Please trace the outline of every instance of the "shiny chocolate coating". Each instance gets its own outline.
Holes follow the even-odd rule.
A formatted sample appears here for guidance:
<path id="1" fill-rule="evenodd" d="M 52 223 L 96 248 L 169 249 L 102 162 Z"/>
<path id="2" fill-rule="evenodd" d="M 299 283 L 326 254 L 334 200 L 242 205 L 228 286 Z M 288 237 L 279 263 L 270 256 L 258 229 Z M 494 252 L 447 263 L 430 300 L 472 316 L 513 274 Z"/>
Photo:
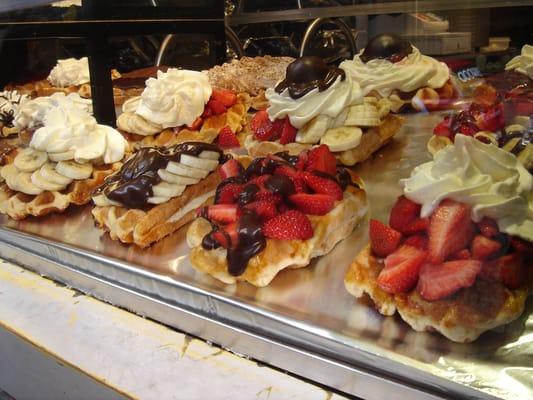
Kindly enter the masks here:
<path id="1" fill-rule="evenodd" d="M 248 263 L 251 258 L 262 251 L 266 245 L 266 239 L 263 234 L 261 228 L 262 226 L 260 218 L 256 214 L 247 212 L 240 217 L 238 224 L 238 243 L 236 247 L 228 249 L 227 255 L 228 265 L 228 271 L 231 275 L 236 276 L 242 275 L 246 269 Z"/>
<path id="2" fill-rule="evenodd" d="M 410 43 L 399 36 L 394 34 L 381 34 L 374 37 L 369 41 L 360 57 L 362 62 L 366 63 L 374 59 L 386 59 L 392 62 L 396 62 L 399 61 L 412 53 L 412 47 Z"/>
<path id="3" fill-rule="evenodd" d="M 295 193 L 296 190 L 294 184 L 290 178 L 286 176 L 282 175 L 274 175 L 270 177 L 265 181 L 265 188 L 274 194 L 278 194 L 284 197 L 287 197 Z"/>

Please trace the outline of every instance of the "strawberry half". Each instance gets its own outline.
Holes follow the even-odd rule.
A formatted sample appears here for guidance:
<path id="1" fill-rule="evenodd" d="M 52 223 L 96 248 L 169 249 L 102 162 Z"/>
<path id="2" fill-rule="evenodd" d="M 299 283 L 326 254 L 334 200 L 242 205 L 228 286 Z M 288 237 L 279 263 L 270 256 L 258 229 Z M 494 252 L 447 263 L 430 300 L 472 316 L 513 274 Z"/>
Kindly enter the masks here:
<path id="1" fill-rule="evenodd" d="M 403 228 L 402 233 L 409 235 L 418 233 L 422 233 L 426 232 L 428 227 L 429 227 L 429 218 L 425 217 L 427 218 L 417 218 L 409 223 Z"/>
<path id="2" fill-rule="evenodd" d="M 487 217 L 484 217 L 478 224 L 477 222 L 477 226 L 481 234 L 486 237 L 491 238 L 495 237 L 499 232 L 498 226 L 495 220 L 492 219 Z"/>
<path id="3" fill-rule="evenodd" d="M 228 108 L 232 106 L 236 103 L 237 99 L 237 98 L 236 94 L 230 91 L 226 90 L 221 90 L 213 89 L 211 96 L 211 100 L 212 99 L 216 100 L 223 104 L 226 108 Z"/>
<path id="4" fill-rule="evenodd" d="M 261 127 L 265 125 L 270 122 L 268 114 L 266 110 L 261 110 L 256 112 L 256 113 L 252 118 L 250 122 L 250 127 L 253 132 L 255 132 Z"/>
<path id="5" fill-rule="evenodd" d="M 260 217 L 262 221 L 267 221 L 273 218 L 277 215 L 277 211 L 275 203 L 271 202 L 267 200 L 262 200 L 258 201 L 255 201 L 247 204 L 243 207 L 252 211 Z"/>
<path id="6" fill-rule="evenodd" d="M 437 136 L 442 136 L 447 137 L 451 139 L 453 137 L 453 133 L 451 129 L 452 117 L 448 116 L 446 116 L 443 121 L 441 121 L 438 125 L 437 124 L 433 130 L 433 134 Z"/>
<path id="7" fill-rule="evenodd" d="M 315 215 L 324 215 L 331 211 L 334 207 L 335 202 L 335 198 L 331 196 L 324 194 L 318 194 L 296 193 L 296 194 L 289 196 L 289 200 L 295 205 L 297 209 L 306 214 Z"/>
<path id="8" fill-rule="evenodd" d="M 228 126 L 224 126 L 220 131 L 217 140 L 218 145 L 222 148 L 226 149 L 227 148 L 231 148 L 240 147 L 240 144 L 238 139 L 236 135 L 232 132 L 230 127 Z"/>
<path id="9" fill-rule="evenodd" d="M 471 286 L 475 283 L 477 275 L 481 272 L 482 265 L 480 261 L 476 260 L 456 260 L 447 262 L 438 265 L 426 264 L 421 268 L 417 289 L 421 297 L 429 301 L 439 300 L 452 294 L 463 288 L 467 288 Z"/>
<path id="10" fill-rule="evenodd" d="M 227 249 L 230 248 L 236 248 L 238 243 L 238 238 L 237 223 L 233 223 L 228 225 L 227 225 L 222 229 L 215 230 L 212 234 L 214 239 L 223 247 Z"/>
<path id="11" fill-rule="evenodd" d="M 306 215 L 296 210 L 289 210 L 267 221 L 263 226 L 263 232 L 265 237 L 274 239 L 289 240 L 297 239 L 302 240 L 310 239 L 313 235 L 313 229 L 310 221 Z"/>
<path id="12" fill-rule="evenodd" d="M 482 260 L 480 261 L 487 260 L 493 258 L 498 255 L 498 254 L 502 248 L 502 245 L 499 241 L 490 239 L 482 235 L 476 235 L 472 241 L 470 247 L 471 253 L 473 259 Z"/>
<path id="13" fill-rule="evenodd" d="M 312 171 L 314 170 L 326 173 L 334 176 L 336 173 L 336 167 L 337 161 L 334 155 L 330 151 L 328 146 L 324 145 L 319 146 L 309 151 L 307 155 L 307 160 L 306 171 Z"/>
<path id="14" fill-rule="evenodd" d="M 227 110 L 226 106 L 221 102 L 215 99 L 211 98 L 208 102 L 207 105 L 211 110 L 214 115 L 224 114 Z"/>
<path id="15" fill-rule="evenodd" d="M 215 204 L 232 204 L 236 202 L 240 194 L 243 190 L 243 185 L 236 183 L 228 183 L 218 187 L 216 192 L 215 199 Z"/>
<path id="16" fill-rule="evenodd" d="M 403 243 L 404 245 L 408 245 L 414 247 L 425 250 L 427 250 L 428 244 L 428 239 L 426 236 L 422 235 L 414 235 L 405 239 Z"/>
<path id="17" fill-rule="evenodd" d="M 208 219 L 219 224 L 229 224 L 237 221 L 239 213 L 238 206 L 235 204 L 217 204 L 213 205 L 207 206 L 206 214 Z"/>
<path id="18" fill-rule="evenodd" d="M 240 174 L 244 171 L 243 167 L 240 163 L 240 162 L 235 159 L 232 158 L 224 163 L 219 169 L 219 173 L 221 177 L 223 180 L 232 177 L 236 176 Z"/>
<path id="19" fill-rule="evenodd" d="M 296 138 L 297 133 L 297 129 L 291 125 L 291 124 L 288 117 L 284 118 L 284 123 L 282 129 L 281 135 L 279 140 L 280 144 L 286 144 L 294 142 Z"/>
<path id="20" fill-rule="evenodd" d="M 428 262 L 435 264 L 440 264 L 445 261 L 447 257 L 468 246 L 475 232 L 475 228 L 470 218 L 470 210 L 466 205 L 449 199 L 444 199 L 439 205 L 430 217 L 430 225 L 428 229 L 429 238 L 428 251 L 429 251 Z"/>
<path id="21" fill-rule="evenodd" d="M 328 195 L 339 201 L 343 199 L 343 192 L 341 187 L 336 180 L 327 177 L 319 176 L 314 173 L 308 172 L 300 172 L 301 176 L 306 185 L 314 191 L 314 192 Z"/>
<path id="22" fill-rule="evenodd" d="M 426 258 L 427 254 L 425 251 L 411 246 L 402 245 L 393 253 L 388 256 L 385 260 L 385 266 L 378 275 L 377 282 L 378 286 L 383 290 L 388 293 L 394 294 L 407 292 L 413 288 L 417 282 L 420 269 Z"/>
<path id="23" fill-rule="evenodd" d="M 372 251 L 377 257 L 385 257 L 395 251 L 399 244 L 402 237 L 400 233 L 377 220 L 370 218 L 369 229 L 370 242 Z"/>
<path id="24" fill-rule="evenodd" d="M 296 170 L 296 169 L 288 165 L 281 165 L 275 169 L 274 174 L 277 175 L 283 175 L 289 177 L 292 181 L 295 187 L 297 193 L 303 192 L 305 188 L 305 184 L 302 177 L 300 175 Z"/>
<path id="25" fill-rule="evenodd" d="M 500 257 L 495 260 L 483 263 L 481 275 L 486 279 L 493 281 L 500 282 L 509 289 L 515 289 L 520 287 L 523 283 L 526 277 L 526 267 L 523 256 L 518 253 L 512 253 Z"/>
<path id="26" fill-rule="evenodd" d="M 394 229 L 400 232 L 405 233 L 405 229 L 414 221 L 420 217 L 421 206 L 402 195 L 397 200 L 391 210 L 389 221 L 389 225 Z"/>

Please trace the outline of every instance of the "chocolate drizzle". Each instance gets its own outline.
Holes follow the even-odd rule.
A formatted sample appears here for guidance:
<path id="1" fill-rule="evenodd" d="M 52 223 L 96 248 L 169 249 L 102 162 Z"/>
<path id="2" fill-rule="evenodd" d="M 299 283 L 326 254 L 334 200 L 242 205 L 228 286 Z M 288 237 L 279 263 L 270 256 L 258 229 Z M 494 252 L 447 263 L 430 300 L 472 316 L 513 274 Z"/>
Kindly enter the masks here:
<path id="1" fill-rule="evenodd" d="M 525 129 L 518 131 L 513 131 L 508 133 L 502 132 L 502 135 L 499 137 L 498 142 L 499 147 L 503 147 L 513 139 L 518 138 L 517 143 L 508 151 L 517 156 L 531 143 L 531 132 Z"/>
<path id="2" fill-rule="evenodd" d="M 228 272 L 234 276 L 239 276 L 245 271 L 249 261 L 252 257 L 261 252 L 266 247 L 266 240 L 262 232 L 261 226 L 261 222 L 258 216 L 253 213 L 247 212 L 242 215 L 239 221 L 237 230 L 238 234 L 238 243 L 236 247 L 228 249 L 227 255 L 228 265 Z"/>
<path id="3" fill-rule="evenodd" d="M 286 75 L 285 79 L 280 82 L 275 88 L 276 93 L 282 93 L 287 87 L 291 98 L 296 99 L 302 97 L 311 91 L 317 88 L 319 92 L 326 90 L 336 81 L 339 75 L 344 82 L 346 77 L 345 73 L 342 69 L 335 67 L 329 67 L 323 60 L 318 57 L 310 56 L 299 58 L 287 66 Z"/>
<path id="4" fill-rule="evenodd" d="M 5 94 L 0 95 L 0 122 L 5 126 L 9 127 L 13 127 L 14 116 L 15 110 L 10 106 L 6 111 L 4 106 L 11 104 L 16 105 L 20 105 L 23 95 L 19 94 L 17 98 L 12 92 L 11 94 L 13 95 L 9 96 L 3 95 Z"/>
<path id="5" fill-rule="evenodd" d="M 211 151 L 220 153 L 219 162 L 223 162 L 224 157 L 222 152 L 216 145 L 200 142 L 187 142 L 167 148 L 144 148 L 140 150 L 124 164 L 120 170 L 106 179 L 102 185 L 96 189 L 95 194 L 104 193 L 110 200 L 115 201 L 129 208 L 142 208 L 147 206 L 149 198 L 153 196 L 152 187 L 162 181 L 158 174 L 158 169 L 165 169 L 169 161 L 179 162 L 182 154 L 187 154 L 193 156 L 197 156 L 203 151 Z"/>
<path id="6" fill-rule="evenodd" d="M 360 56 L 361 62 L 366 63 L 374 59 L 386 59 L 394 63 L 401 60 L 413 52 L 412 45 L 401 37 L 394 34 L 381 34 L 372 38 L 367 44 L 363 52 Z"/>

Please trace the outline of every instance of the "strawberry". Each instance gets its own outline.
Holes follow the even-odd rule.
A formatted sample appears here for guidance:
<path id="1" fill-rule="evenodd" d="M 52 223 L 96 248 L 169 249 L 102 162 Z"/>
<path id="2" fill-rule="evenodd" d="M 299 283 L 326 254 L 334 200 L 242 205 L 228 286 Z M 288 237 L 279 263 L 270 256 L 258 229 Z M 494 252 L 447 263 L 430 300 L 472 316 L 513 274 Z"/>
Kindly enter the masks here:
<path id="1" fill-rule="evenodd" d="M 223 180 L 232 177 L 236 176 L 242 173 L 244 169 L 243 168 L 239 161 L 236 161 L 238 160 L 232 158 L 224 163 L 219 169 L 219 173 L 220 175 Z"/>
<path id="2" fill-rule="evenodd" d="M 312 171 L 314 170 L 326 173 L 332 175 L 336 175 L 336 164 L 337 162 L 335 157 L 330 151 L 328 146 L 324 145 L 319 145 L 321 146 L 316 147 L 309 151 L 307 155 L 308 159 L 307 160 L 306 171 Z"/>
<path id="3" fill-rule="evenodd" d="M 503 110 L 503 105 L 499 104 L 491 107 L 487 111 L 487 112 L 482 114 L 477 122 L 477 124 L 481 130 L 492 132 L 496 132 L 497 131 L 504 128 L 505 124 L 505 120 Z"/>
<path id="4" fill-rule="evenodd" d="M 259 128 L 265 125 L 270 122 L 268 114 L 266 110 L 262 110 L 257 112 L 256 113 L 252 118 L 250 122 L 250 126 L 251 130 L 255 133 Z"/>
<path id="5" fill-rule="evenodd" d="M 226 106 L 221 102 L 215 99 L 211 98 L 208 102 L 207 105 L 211 110 L 214 115 L 224 114 L 227 110 Z"/>
<path id="6" fill-rule="evenodd" d="M 236 103 L 237 99 L 237 98 L 236 94 L 230 91 L 226 90 L 220 90 L 214 89 L 211 95 L 211 99 L 213 99 L 218 101 L 228 108 L 232 106 Z"/>
<path id="7" fill-rule="evenodd" d="M 256 139 L 260 141 L 268 141 L 272 139 L 274 137 L 275 133 L 273 124 L 270 120 L 266 119 L 268 120 L 256 130 L 254 132 Z"/>
<path id="8" fill-rule="evenodd" d="M 369 233 L 372 252 L 379 257 L 385 257 L 395 251 L 401 240 L 402 234 L 375 219 L 370 219 L 369 228 Z"/>
<path id="9" fill-rule="evenodd" d="M 190 129 L 196 131 L 200 129 L 203 123 L 203 119 L 201 117 L 197 117 L 193 122 L 190 127 Z"/>
<path id="10" fill-rule="evenodd" d="M 238 206 L 235 204 L 216 204 L 214 205 L 207 206 L 206 214 L 209 220 L 213 221 L 220 224 L 229 224 L 237 221 L 239 213 Z"/>
<path id="11" fill-rule="evenodd" d="M 306 215 L 296 210 L 289 210 L 271 219 L 264 224 L 263 231 L 265 237 L 269 238 L 287 240 L 291 240 L 295 239 L 304 240 L 310 239 L 313 235 L 313 229 L 310 221 Z"/>
<path id="12" fill-rule="evenodd" d="M 297 193 L 303 192 L 305 189 L 305 184 L 302 178 L 298 173 L 295 168 L 288 165 L 281 165 L 276 168 L 274 172 L 275 175 L 283 175 L 289 177 L 292 181 L 294 185 L 295 189 Z"/>
<path id="13" fill-rule="evenodd" d="M 491 238 L 495 237 L 499 232 L 498 226 L 495 220 L 492 219 L 487 217 L 484 217 L 478 224 L 477 222 L 477 226 L 481 234 L 486 237 Z"/>
<path id="14" fill-rule="evenodd" d="M 452 294 L 463 288 L 467 288 L 471 286 L 475 283 L 477 275 L 481 272 L 482 265 L 480 261 L 476 260 L 453 260 L 438 265 L 426 264 L 421 267 L 417 290 L 421 297 L 429 301 L 439 300 Z"/>
<path id="15" fill-rule="evenodd" d="M 303 150 L 298 156 L 298 160 L 295 165 L 295 168 L 300 171 L 304 170 L 305 169 L 307 165 L 309 152 L 308 150 Z"/>
<path id="16" fill-rule="evenodd" d="M 523 254 L 527 256 L 533 256 L 533 243 L 526 241 L 515 236 L 511 236 L 513 237 L 510 237 L 510 242 L 513 249 L 519 253 Z"/>
<path id="17" fill-rule="evenodd" d="M 380 272 L 377 278 L 377 284 L 383 290 L 388 293 L 394 294 L 407 292 L 413 288 L 417 282 L 420 269 L 426 258 L 427 254 L 425 251 L 411 246 L 402 245 L 393 253 L 388 256 L 385 260 L 385 266 Z"/>
<path id="18" fill-rule="evenodd" d="M 451 258 L 453 260 L 467 260 L 472 258 L 471 254 L 469 250 L 465 248 L 455 253 Z"/>
<path id="19" fill-rule="evenodd" d="M 229 148 L 240 147 L 240 144 L 238 139 L 229 126 L 225 126 L 220 130 L 217 141 L 218 145 L 222 148 Z"/>
<path id="20" fill-rule="evenodd" d="M 202 112 L 201 118 L 207 119 L 213 115 L 213 111 L 207 105 L 204 109 L 203 114 Z"/>
<path id="21" fill-rule="evenodd" d="M 223 247 L 227 249 L 230 248 L 236 248 L 238 243 L 238 239 L 237 222 L 227 225 L 223 229 L 215 230 L 212 234 L 214 239 Z"/>
<path id="22" fill-rule="evenodd" d="M 284 122 L 280 138 L 280 144 L 286 144 L 294 142 L 296 137 L 297 131 L 297 129 L 291 125 L 291 124 L 288 117 L 284 118 Z"/>
<path id="23" fill-rule="evenodd" d="M 317 193 L 324 194 L 328 195 L 339 201 L 343 199 L 343 191 L 341 187 L 336 180 L 326 177 L 320 176 L 314 173 L 308 172 L 301 172 L 300 175 L 307 186 Z"/>
<path id="24" fill-rule="evenodd" d="M 243 189 L 243 185 L 235 183 L 227 183 L 218 187 L 216 192 L 215 199 L 215 204 L 231 204 L 235 203 Z"/>
<path id="25" fill-rule="evenodd" d="M 428 244 L 428 239 L 426 236 L 418 234 L 419 235 L 414 235 L 409 237 L 404 240 L 403 245 L 407 245 L 418 248 L 419 249 L 427 250 Z"/>
<path id="26" fill-rule="evenodd" d="M 495 257 L 500 251 L 502 247 L 501 243 L 499 241 L 490 239 L 482 235 L 476 235 L 472 241 L 470 247 L 471 253 L 473 259 L 481 260 L 481 261 L 490 259 Z"/>
<path id="27" fill-rule="evenodd" d="M 482 84 L 477 86 L 473 94 L 473 98 L 474 104 L 478 104 L 484 106 L 490 106 L 497 103 L 498 99 L 498 95 L 496 89 L 492 85 L 486 84 Z"/>
<path id="28" fill-rule="evenodd" d="M 449 116 L 447 116 L 433 129 L 433 134 L 437 136 L 443 136 L 447 137 L 451 139 L 453 136 L 452 129 L 451 131 L 451 126 L 452 118 Z"/>
<path id="29" fill-rule="evenodd" d="M 306 214 L 315 215 L 325 215 L 334 208 L 335 200 L 333 197 L 325 194 L 316 194 L 298 193 L 293 195 L 289 196 L 289 200 L 295 205 L 297 209 Z"/>
<path id="30" fill-rule="evenodd" d="M 458 126 L 458 128 L 455 132 L 455 133 L 459 133 L 468 136 L 474 136 L 476 133 L 480 131 L 480 128 L 476 125 L 472 123 L 463 123 Z"/>
<path id="31" fill-rule="evenodd" d="M 400 196 L 392 208 L 390 213 L 389 224 L 393 229 L 403 232 L 406 227 L 418 218 L 419 218 L 421 206 L 418 204 L 408 199 L 404 196 Z"/>
<path id="32" fill-rule="evenodd" d="M 256 213 L 263 221 L 267 221 L 276 216 L 277 212 L 275 203 L 271 202 L 267 200 L 262 200 L 258 201 L 255 201 L 247 204 L 243 207 Z"/>
<path id="33" fill-rule="evenodd" d="M 524 260 L 522 255 L 518 253 L 512 253 L 500 257 L 494 261 L 488 262 L 483 265 L 483 275 L 490 280 L 500 282 L 509 289 L 515 289 L 521 286 L 525 279 L 526 275 Z"/>
<path id="34" fill-rule="evenodd" d="M 403 228 L 402 233 L 409 235 L 417 233 L 422 233 L 426 232 L 428 227 L 429 227 L 429 218 L 425 217 L 426 218 L 417 218 L 409 223 Z"/>
<path id="35" fill-rule="evenodd" d="M 445 261 L 447 257 L 468 246 L 475 232 L 473 223 L 471 222 L 469 209 L 465 204 L 449 199 L 445 199 L 439 205 L 430 217 L 430 225 L 428 229 L 429 239 L 428 247 L 429 253 L 428 261 L 433 264 L 439 264 Z"/>
<path id="36" fill-rule="evenodd" d="M 271 136 L 269 139 L 270 141 L 274 141 L 280 138 L 280 137 L 282 133 L 285 122 L 285 119 L 276 119 L 272 124 L 272 131 Z"/>
<path id="37" fill-rule="evenodd" d="M 256 201 L 267 201 L 274 204 L 278 205 L 283 202 L 282 201 L 282 196 L 278 194 L 275 194 L 269 191 L 265 190 L 262 190 L 255 194 L 254 199 Z"/>

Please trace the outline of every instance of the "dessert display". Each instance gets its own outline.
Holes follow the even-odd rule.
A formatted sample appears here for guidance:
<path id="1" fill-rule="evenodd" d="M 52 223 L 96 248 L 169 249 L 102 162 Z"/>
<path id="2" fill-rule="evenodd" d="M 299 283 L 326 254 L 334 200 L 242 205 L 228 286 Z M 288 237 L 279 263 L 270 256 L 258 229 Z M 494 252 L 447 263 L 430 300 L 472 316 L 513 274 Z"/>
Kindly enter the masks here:
<path id="1" fill-rule="evenodd" d="M 117 163 L 122 160 L 128 148 L 128 144 L 119 132 L 108 126 L 97 124 L 96 120 L 72 98 L 79 99 L 78 94 L 66 96 L 62 93 L 57 93 L 52 96 L 35 99 L 27 102 L 19 109 L 15 119 L 15 125 L 23 129 L 31 130 L 28 146 L 22 145 L 12 149 L 2 160 L 4 165 L 0 167 L 0 211 L 14 219 L 23 219 L 30 215 L 43 216 L 52 212 L 62 212 L 71 204 L 80 205 L 88 203 L 91 199 L 91 192 L 117 167 Z"/>
<path id="2" fill-rule="evenodd" d="M 404 195 L 399 197 L 391 211 L 388 225 L 376 220 L 370 220 L 370 243 L 356 258 L 345 277 L 345 286 L 356 298 L 368 294 L 381 314 L 392 315 L 397 311 L 403 319 L 417 331 L 434 330 L 456 342 L 470 342 L 486 331 L 513 321 L 522 314 L 527 296 L 533 292 L 533 176 L 524 169 L 513 154 L 465 135 L 457 134 L 454 143 L 435 154 L 434 160 L 416 167 L 409 178 L 402 181 Z"/>
<path id="3" fill-rule="evenodd" d="M 27 95 L 18 93 L 16 90 L 11 91 L 4 91 L 0 92 L 0 138 L 10 136 L 18 133 L 18 128 L 14 126 L 15 115 L 20 107 L 30 99 Z"/>
<path id="4" fill-rule="evenodd" d="M 329 253 L 337 243 L 348 236 L 366 213 L 366 196 L 360 180 L 349 170 L 336 165 L 336 159 L 325 144 L 291 157 L 287 152 L 240 162 L 234 159 L 228 161 L 221 168 L 223 181 L 217 186 L 214 204 L 198 209 L 198 217 L 188 229 L 187 242 L 191 248 L 190 259 L 194 268 L 228 284 L 245 281 L 259 287 L 268 285 L 279 272 L 286 268 L 298 268 L 307 266 L 311 259 Z"/>
<path id="5" fill-rule="evenodd" d="M 387 143 L 400 128 L 403 118 L 390 114 L 390 102 L 386 99 L 379 99 L 369 96 L 364 97 L 357 81 L 353 81 L 350 76 L 342 68 L 330 67 L 317 57 L 301 57 L 289 65 L 284 79 L 278 83 L 274 89 L 267 89 L 266 94 L 269 105 L 267 111 L 258 111 L 249 123 L 250 131 L 243 142 L 250 155 L 257 157 L 278 152 L 287 151 L 294 155 L 320 144 L 327 145 L 343 165 L 353 165 L 368 158 L 374 152 Z"/>
<path id="6" fill-rule="evenodd" d="M 340 65 L 353 80 L 359 83 L 363 94 L 390 100 L 392 112 L 421 111 L 431 111 L 443 109 L 449 107 L 457 97 L 458 94 L 450 78 L 450 71 L 445 64 L 423 54 L 414 46 L 399 36 L 392 34 L 382 34 L 372 38 L 363 50 L 351 60 L 344 61 Z"/>
<path id="7" fill-rule="evenodd" d="M 94 218 L 99 226 L 109 233 L 112 239 L 127 243 L 133 243 L 141 247 L 146 247 L 175 231 L 193 219 L 195 209 L 207 202 L 214 196 L 217 185 L 221 180 L 217 169 L 227 158 L 218 146 L 201 142 L 187 142 L 164 148 L 142 148 L 129 158 L 119 170 L 110 176 L 95 190 L 92 197 L 96 206 L 92 211 Z"/>
<path id="8" fill-rule="evenodd" d="M 533 79 L 533 45 L 524 45 L 521 50 L 521 55 L 516 56 L 507 63 L 505 69 L 507 71 L 515 71 L 529 77 L 529 79 Z"/>
<path id="9" fill-rule="evenodd" d="M 117 125 L 120 130 L 125 133 L 130 141 L 140 147 L 167 146 L 188 141 L 199 141 L 211 143 L 222 133 L 219 144 L 224 147 L 238 147 L 239 143 L 236 134 L 242 130 L 242 125 L 249 106 L 248 96 L 244 94 L 237 95 L 232 92 L 224 90 L 213 90 L 207 79 L 207 75 L 197 71 L 181 70 L 170 68 L 166 72 L 158 71 L 157 78 L 149 78 L 146 82 L 146 86 L 141 95 L 128 100 L 123 104 L 122 113 L 117 120 Z"/>

